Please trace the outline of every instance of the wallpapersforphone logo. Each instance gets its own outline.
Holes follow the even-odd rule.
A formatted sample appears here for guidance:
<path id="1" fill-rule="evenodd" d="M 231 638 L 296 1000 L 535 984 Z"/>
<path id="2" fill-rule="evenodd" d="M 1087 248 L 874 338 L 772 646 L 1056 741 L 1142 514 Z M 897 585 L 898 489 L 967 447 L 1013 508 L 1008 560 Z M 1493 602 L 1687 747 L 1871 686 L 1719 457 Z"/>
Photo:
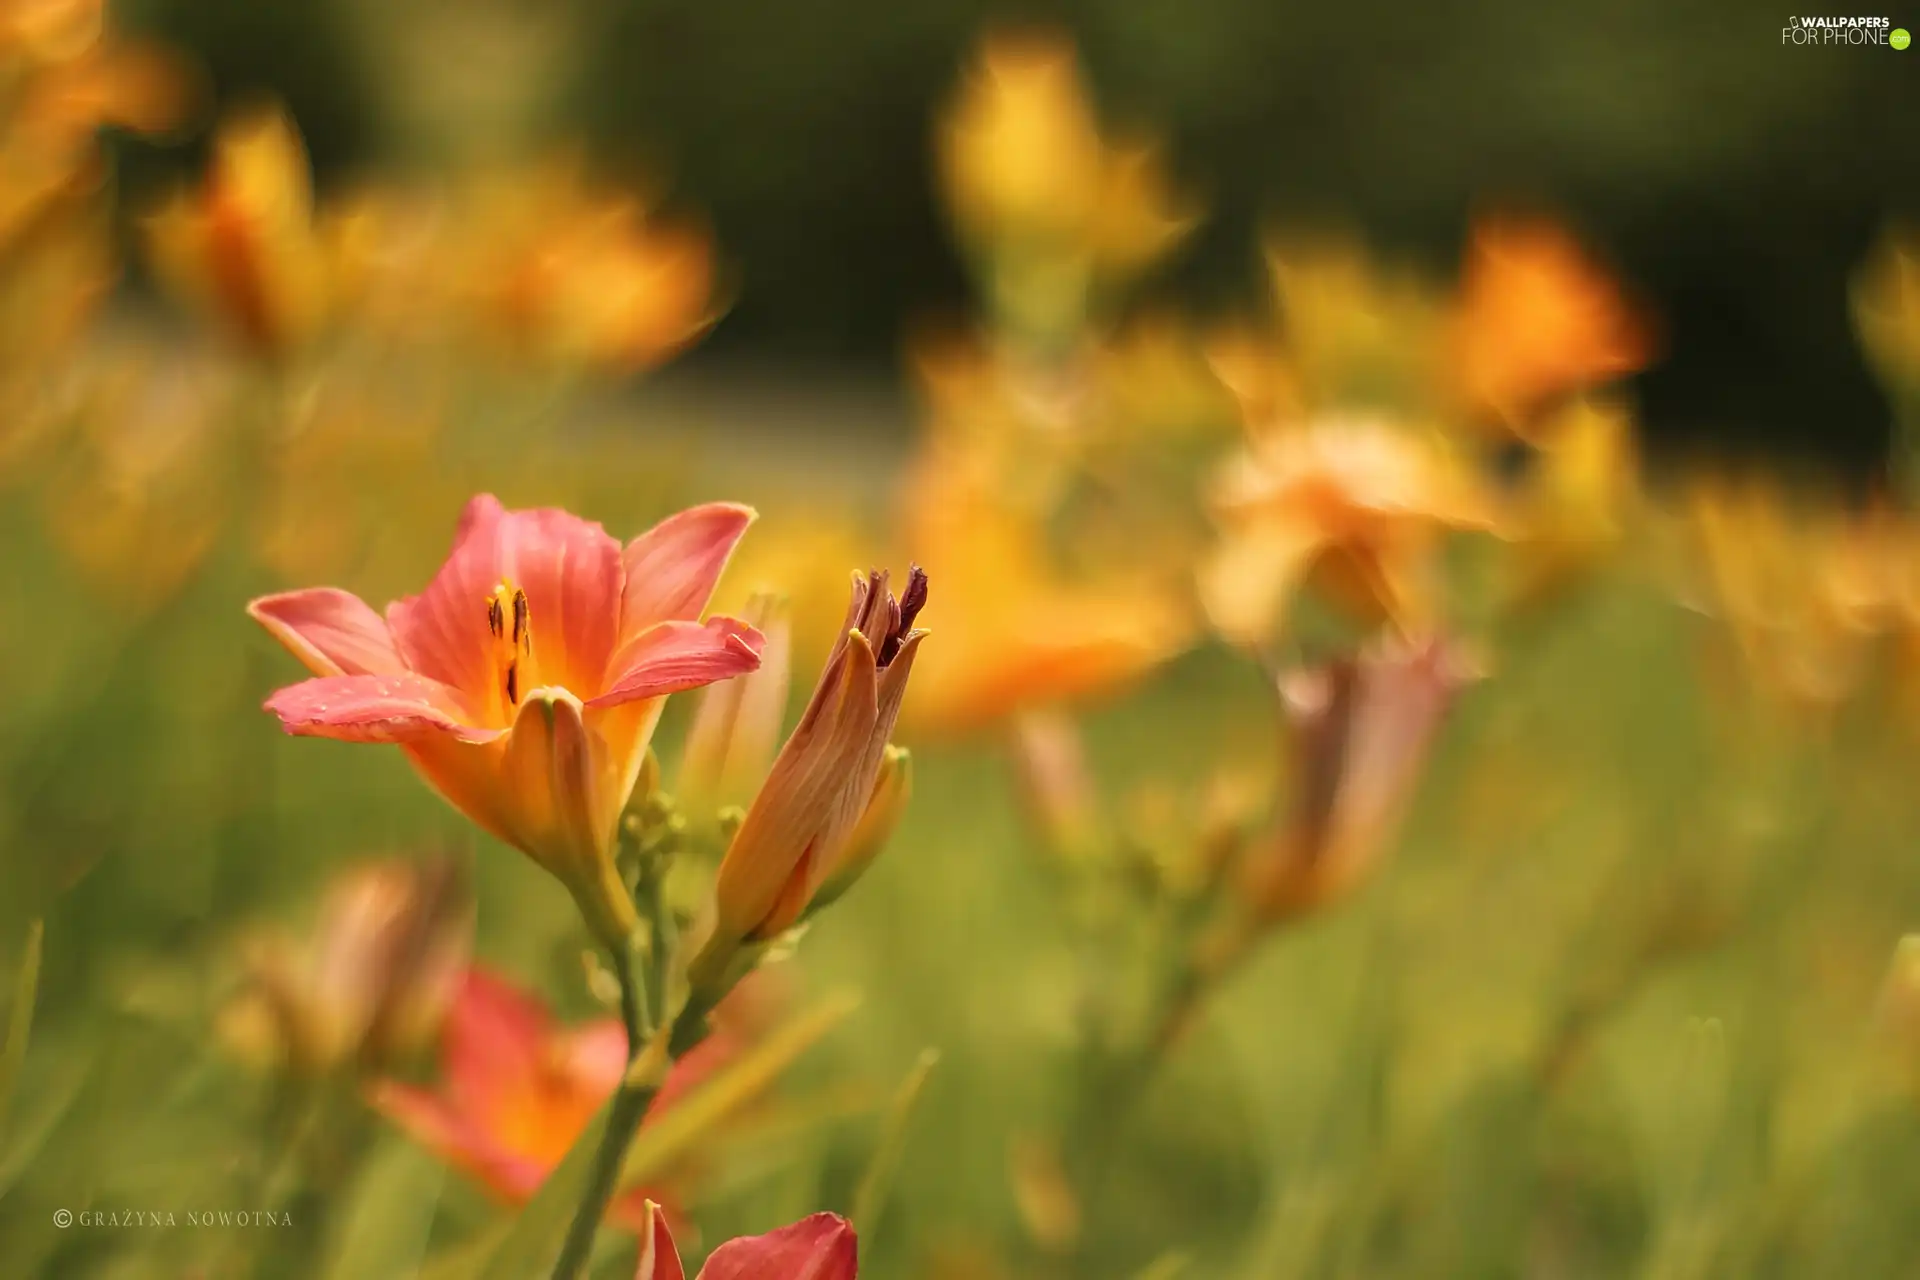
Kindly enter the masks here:
<path id="1" fill-rule="evenodd" d="M 1782 30 L 1781 41 L 1782 45 L 1845 45 L 1890 47 L 1899 50 L 1907 48 L 1911 40 L 1906 29 L 1895 28 L 1887 17 L 1792 16 Z"/>
<path id="2" fill-rule="evenodd" d="M 54 1225 L 63 1230 L 74 1227 L 86 1229 L 143 1230 L 178 1228 L 200 1229 L 275 1228 L 292 1227 L 293 1219 L 289 1211 L 209 1208 L 182 1210 L 83 1210 L 77 1213 L 64 1208 L 56 1210 L 53 1215 Z"/>

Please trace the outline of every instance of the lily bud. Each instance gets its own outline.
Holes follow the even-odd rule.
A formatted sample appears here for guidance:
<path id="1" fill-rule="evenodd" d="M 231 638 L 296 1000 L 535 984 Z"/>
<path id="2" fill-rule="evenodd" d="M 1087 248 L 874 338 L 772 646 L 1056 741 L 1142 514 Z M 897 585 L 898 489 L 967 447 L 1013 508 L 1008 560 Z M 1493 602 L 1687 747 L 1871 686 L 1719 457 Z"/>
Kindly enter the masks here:
<path id="1" fill-rule="evenodd" d="M 704 816 L 731 805 L 746 805 L 767 774 L 779 742 L 779 731 L 785 714 L 791 678 L 791 611 L 785 599 L 759 594 L 746 604 L 742 619 L 765 635 L 760 668 L 749 675 L 703 688 L 684 746 L 676 793 L 688 812 Z"/>
<path id="2" fill-rule="evenodd" d="M 883 571 L 856 578 L 844 631 L 796 728 L 787 740 L 722 860 L 716 879 L 711 933 L 689 972 L 696 987 L 719 985 L 741 945 L 770 940 L 798 923 L 837 868 L 860 819 L 872 801 L 923 632 L 912 625 L 927 599 L 927 577 L 916 565 L 899 600 L 889 592 Z"/>
<path id="3" fill-rule="evenodd" d="M 400 862 L 358 867 L 337 879 L 325 897 L 316 934 L 304 948 L 286 938 L 264 939 L 248 953 L 249 986 L 222 1020 L 230 1042 L 249 1056 L 277 1062 L 301 1074 L 322 1074 L 355 1059 L 371 1069 L 395 1063 L 424 1048 L 431 1040 L 463 973 L 473 931 L 472 896 L 457 861 L 446 856 L 415 864 Z"/>
<path id="4" fill-rule="evenodd" d="M 856 883 L 888 844 L 909 803 L 912 789 L 911 755 L 905 748 L 888 745 L 871 796 L 856 825 L 832 861 L 827 877 L 806 909 L 809 916 L 837 901 Z"/>
<path id="5" fill-rule="evenodd" d="M 1370 652 L 1282 678 L 1280 688 L 1299 780 L 1290 810 L 1243 863 L 1243 891 L 1258 917 L 1273 922 L 1307 912 L 1349 893 L 1370 873 L 1390 843 L 1424 769 L 1435 736 L 1458 688 L 1477 675 L 1454 649 L 1436 640 L 1413 644 L 1390 642 Z"/>

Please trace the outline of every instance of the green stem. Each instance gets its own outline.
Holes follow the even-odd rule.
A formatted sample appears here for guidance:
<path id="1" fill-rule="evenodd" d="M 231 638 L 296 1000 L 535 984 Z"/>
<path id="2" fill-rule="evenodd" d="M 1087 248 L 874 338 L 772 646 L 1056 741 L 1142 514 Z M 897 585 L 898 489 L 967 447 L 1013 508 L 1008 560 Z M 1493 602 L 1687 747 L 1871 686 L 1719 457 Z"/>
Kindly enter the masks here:
<path id="1" fill-rule="evenodd" d="M 621 990 L 621 1009 L 628 1042 L 628 1068 L 614 1097 L 586 1191 L 571 1223 L 551 1280 L 579 1280 L 590 1261 L 595 1235 L 618 1188 L 626 1156 L 644 1117 L 663 1082 L 665 1062 L 658 1071 L 647 1071 L 643 1065 L 651 1037 L 646 992 L 635 969 L 630 949 L 615 949 L 612 959 Z"/>

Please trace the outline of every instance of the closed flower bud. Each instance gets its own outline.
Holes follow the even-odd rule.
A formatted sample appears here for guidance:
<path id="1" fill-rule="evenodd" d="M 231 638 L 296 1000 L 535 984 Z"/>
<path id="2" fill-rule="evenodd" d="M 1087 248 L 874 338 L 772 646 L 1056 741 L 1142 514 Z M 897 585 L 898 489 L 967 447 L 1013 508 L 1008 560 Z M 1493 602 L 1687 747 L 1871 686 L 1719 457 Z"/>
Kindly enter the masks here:
<path id="1" fill-rule="evenodd" d="M 305 947 L 279 936 L 256 943 L 246 955 L 250 983 L 222 1020 L 231 1045 L 246 1054 L 304 1074 L 321 1074 L 352 1061 L 375 1068 L 403 1060 L 429 1043 L 463 972 L 472 935 L 472 899 L 458 863 L 449 857 L 424 862 L 375 864 L 346 872 L 328 889 L 315 935 Z"/>
<path id="2" fill-rule="evenodd" d="M 1298 781 L 1292 805 L 1265 839 L 1258 841 L 1242 868 L 1243 892 L 1258 917 L 1272 922 L 1312 910 L 1351 892 L 1371 872 L 1387 848 L 1425 768 L 1431 745 L 1458 688 L 1475 674 L 1454 649 L 1436 640 L 1410 645 L 1396 643 L 1283 679 L 1281 686 Z"/>
<path id="3" fill-rule="evenodd" d="M 855 826 L 833 858 L 825 880 L 808 905 L 808 916 L 835 902 L 851 888 L 886 847 L 905 812 L 912 792 L 911 756 L 907 749 L 889 744 L 883 756 L 880 771 L 867 804 Z"/>
<path id="4" fill-rule="evenodd" d="M 927 597 L 927 576 L 915 566 L 899 600 L 891 594 L 883 571 L 857 578 L 845 626 L 802 717 L 778 755 L 765 782 L 728 847 L 716 877 L 712 929 L 690 972 L 696 988 L 721 986 L 740 946 L 772 939 L 796 924 L 842 862 L 842 854 L 874 796 L 915 656 L 924 633 L 912 626 Z"/>

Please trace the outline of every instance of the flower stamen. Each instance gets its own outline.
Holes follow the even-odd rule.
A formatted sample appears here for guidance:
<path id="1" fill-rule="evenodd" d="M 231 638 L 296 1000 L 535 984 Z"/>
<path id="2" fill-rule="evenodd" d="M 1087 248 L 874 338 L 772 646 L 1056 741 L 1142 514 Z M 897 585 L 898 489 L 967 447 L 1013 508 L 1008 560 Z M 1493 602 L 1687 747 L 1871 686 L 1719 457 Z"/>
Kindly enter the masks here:
<path id="1" fill-rule="evenodd" d="M 909 633 L 917 616 L 928 601 L 928 580 L 925 571 L 917 564 L 910 567 L 907 586 L 896 603 L 890 593 L 887 600 L 890 623 L 880 641 L 875 664 L 882 669 L 888 666 L 899 651 Z"/>
<path id="2" fill-rule="evenodd" d="M 496 670 L 501 672 L 499 687 L 504 694 L 506 711 L 510 713 L 517 707 L 522 690 L 523 663 L 532 655 L 530 607 L 525 592 L 504 579 L 491 592 L 487 601 L 487 622 L 492 639 Z"/>

